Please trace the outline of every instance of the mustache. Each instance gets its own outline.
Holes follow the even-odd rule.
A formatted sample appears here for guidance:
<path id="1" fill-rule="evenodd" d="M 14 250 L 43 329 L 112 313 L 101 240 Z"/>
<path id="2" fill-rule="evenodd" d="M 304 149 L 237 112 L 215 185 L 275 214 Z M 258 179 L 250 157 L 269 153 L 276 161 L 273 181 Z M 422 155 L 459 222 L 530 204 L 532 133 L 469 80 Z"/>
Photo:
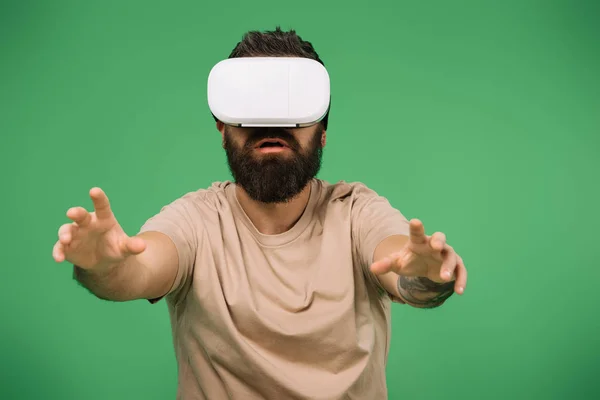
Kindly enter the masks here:
<path id="1" fill-rule="evenodd" d="M 299 144 L 296 140 L 294 136 L 284 128 L 276 127 L 260 127 L 252 130 L 250 133 L 246 143 L 246 147 L 252 147 L 262 140 L 271 138 L 275 139 L 279 139 L 283 140 L 288 143 L 289 147 L 295 150 L 299 149 Z"/>

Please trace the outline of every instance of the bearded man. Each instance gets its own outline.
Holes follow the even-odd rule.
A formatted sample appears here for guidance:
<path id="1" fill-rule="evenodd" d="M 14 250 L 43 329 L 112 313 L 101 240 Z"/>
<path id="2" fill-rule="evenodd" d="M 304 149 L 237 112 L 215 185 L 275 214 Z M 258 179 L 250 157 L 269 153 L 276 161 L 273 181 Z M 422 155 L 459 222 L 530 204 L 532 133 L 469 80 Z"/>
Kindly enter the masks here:
<path id="1" fill-rule="evenodd" d="M 164 298 L 168 305 L 178 366 L 178 399 L 387 399 L 385 368 L 389 350 L 392 303 L 424 308 L 440 307 L 453 293 L 463 294 L 468 276 L 462 260 L 439 231 L 428 237 L 420 220 L 408 220 L 383 197 L 361 183 L 327 182 L 316 177 L 320 169 L 330 110 L 313 123 L 293 126 L 228 123 L 213 113 L 233 178 L 186 194 L 167 205 L 156 215 L 151 217 L 134 237 L 126 234 L 113 213 L 107 196 L 99 187 L 90 190 L 94 211 L 75 206 L 66 212 L 70 222 L 60 227 L 52 255 L 56 261 L 73 263 L 75 279 L 98 298 L 113 301 L 145 299 L 154 304 Z M 228 59 L 288 57 L 311 60 L 325 66 L 311 44 L 293 32 L 276 31 L 247 32 Z M 236 82 L 232 75 L 225 81 Z M 227 101 L 238 101 L 231 95 Z"/>

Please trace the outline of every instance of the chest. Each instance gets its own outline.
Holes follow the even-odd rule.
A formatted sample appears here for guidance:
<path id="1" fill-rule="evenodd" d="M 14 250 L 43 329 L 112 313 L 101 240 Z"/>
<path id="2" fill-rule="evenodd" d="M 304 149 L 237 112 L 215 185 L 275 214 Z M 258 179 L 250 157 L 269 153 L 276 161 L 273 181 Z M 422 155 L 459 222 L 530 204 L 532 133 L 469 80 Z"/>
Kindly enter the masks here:
<path id="1" fill-rule="evenodd" d="M 341 229 L 331 232 L 314 227 L 285 244 L 269 246 L 262 244 L 248 233 L 242 230 L 235 236 L 224 236 L 210 243 L 211 260 L 207 260 L 205 270 L 206 276 L 233 311 L 250 312 L 253 307 L 276 314 L 290 312 L 296 313 L 303 312 L 309 313 L 314 308 L 320 309 L 329 305 L 339 307 L 342 300 L 354 292 L 357 276 L 356 272 L 361 268 L 356 263 L 350 233 Z"/>
<path id="2" fill-rule="evenodd" d="M 259 369 L 261 376 L 278 376 L 281 368 L 294 368 L 302 364 L 313 367 L 305 371 L 314 371 L 315 376 L 307 380 L 318 379 L 326 369 L 338 377 L 344 370 L 351 374 L 358 374 L 360 364 L 355 360 L 366 360 L 372 349 L 375 335 L 371 300 L 362 267 L 357 261 L 350 228 L 343 224 L 328 226 L 314 223 L 297 236 L 282 244 L 268 246 L 253 237 L 252 232 L 241 227 L 205 237 L 197 255 L 192 284 L 185 312 L 193 322 L 187 324 L 192 330 L 191 334 L 212 361 L 240 374 L 253 374 Z M 350 371 L 348 365 L 355 365 Z"/>
<path id="3" fill-rule="evenodd" d="M 247 337 L 259 340 L 266 338 L 289 338 L 293 335 L 298 338 L 312 337 L 331 334 L 335 330 L 350 332 L 355 329 L 357 308 L 357 302 L 368 301 L 362 267 L 357 264 L 349 226 L 339 224 L 330 226 L 315 223 L 289 242 L 268 246 L 260 242 L 244 227 L 237 226 L 235 235 L 229 230 L 228 234 L 213 235 L 204 241 L 204 246 L 199 252 L 194 274 L 193 291 L 199 311 L 217 323 L 222 323 L 224 328 L 228 325 Z"/>

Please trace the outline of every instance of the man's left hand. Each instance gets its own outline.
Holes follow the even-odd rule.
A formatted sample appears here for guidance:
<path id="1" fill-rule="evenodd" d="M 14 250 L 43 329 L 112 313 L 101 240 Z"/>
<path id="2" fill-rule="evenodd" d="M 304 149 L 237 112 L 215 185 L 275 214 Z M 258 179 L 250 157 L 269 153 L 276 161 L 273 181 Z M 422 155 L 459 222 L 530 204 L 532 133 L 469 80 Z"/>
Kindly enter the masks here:
<path id="1" fill-rule="evenodd" d="M 425 277 L 437 283 L 444 283 L 455 280 L 454 291 L 459 294 L 463 294 L 467 284 L 467 271 L 462 259 L 446 241 L 445 233 L 437 232 L 430 236 L 426 235 L 422 221 L 413 218 L 410 222 L 409 240 L 401 250 L 392 254 L 385 258 L 373 263 L 371 267 L 372 272 L 378 275 L 393 272 L 402 276 Z"/>

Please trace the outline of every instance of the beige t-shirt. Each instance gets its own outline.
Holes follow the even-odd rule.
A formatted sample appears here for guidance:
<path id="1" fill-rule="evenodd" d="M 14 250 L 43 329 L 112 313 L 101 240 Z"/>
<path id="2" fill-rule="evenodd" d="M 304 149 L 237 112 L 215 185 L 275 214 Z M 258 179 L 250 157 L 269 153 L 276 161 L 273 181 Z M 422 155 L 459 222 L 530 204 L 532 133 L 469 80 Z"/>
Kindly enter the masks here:
<path id="1" fill-rule="evenodd" d="M 385 370 L 390 340 L 390 304 L 396 300 L 386 293 L 369 269 L 376 246 L 389 235 L 408 235 L 408 220 L 384 198 L 360 183 L 340 182 L 333 184 L 314 178 L 308 204 L 299 221 L 287 232 L 276 235 L 265 235 L 258 232 L 237 201 L 234 184 L 228 181 L 215 183 L 209 188 L 186 194 L 165 207 L 142 227 L 141 231 L 158 231 L 170 236 L 178 249 L 180 264 L 175 281 L 166 298 L 170 315 L 179 376 L 177 399 L 187 400 L 206 399 L 275 400 L 298 399 L 351 399 L 372 400 L 387 399 Z"/>

